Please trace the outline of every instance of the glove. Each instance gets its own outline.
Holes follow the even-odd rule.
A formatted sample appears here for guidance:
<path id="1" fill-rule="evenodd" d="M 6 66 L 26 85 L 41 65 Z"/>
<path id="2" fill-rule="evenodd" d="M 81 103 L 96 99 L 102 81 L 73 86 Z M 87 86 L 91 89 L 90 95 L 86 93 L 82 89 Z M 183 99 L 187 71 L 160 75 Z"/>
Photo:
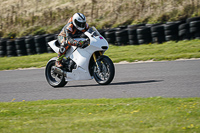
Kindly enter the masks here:
<path id="1" fill-rule="evenodd" d="M 82 45 L 82 48 L 86 48 L 88 45 L 87 41 L 86 43 L 85 41 Z"/>
<path id="2" fill-rule="evenodd" d="M 85 43 L 82 41 L 78 41 L 77 43 L 77 47 L 83 47 L 81 46 Z"/>
<path id="3" fill-rule="evenodd" d="M 87 41 L 79 41 L 77 46 L 83 48 L 87 47 L 88 45 Z"/>

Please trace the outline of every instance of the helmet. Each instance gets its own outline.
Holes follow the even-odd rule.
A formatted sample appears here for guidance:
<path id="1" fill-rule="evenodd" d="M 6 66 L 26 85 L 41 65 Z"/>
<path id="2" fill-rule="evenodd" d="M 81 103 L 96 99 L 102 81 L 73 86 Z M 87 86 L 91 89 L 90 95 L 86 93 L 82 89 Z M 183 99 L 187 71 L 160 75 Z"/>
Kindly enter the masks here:
<path id="1" fill-rule="evenodd" d="M 73 21 L 72 21 L 74 25 L 77 29 L 81 31 L 85 29 L 86 21 L 86 17 L 81 13 L 75 13 L 73 16 Z"/>

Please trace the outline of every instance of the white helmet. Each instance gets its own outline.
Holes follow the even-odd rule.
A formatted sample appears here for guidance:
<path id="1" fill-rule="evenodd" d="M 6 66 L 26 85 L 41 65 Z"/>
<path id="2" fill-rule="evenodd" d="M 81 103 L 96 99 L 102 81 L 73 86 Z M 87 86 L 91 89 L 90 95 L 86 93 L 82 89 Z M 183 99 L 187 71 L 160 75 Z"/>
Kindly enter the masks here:
<path id="1" fill-rule="evenodd" d="M 81 31 L 85 29 L 86 21 L 86 17 L 81 13 L 75 13 L 73 16 L 73 23 L 76 28 Z"/>

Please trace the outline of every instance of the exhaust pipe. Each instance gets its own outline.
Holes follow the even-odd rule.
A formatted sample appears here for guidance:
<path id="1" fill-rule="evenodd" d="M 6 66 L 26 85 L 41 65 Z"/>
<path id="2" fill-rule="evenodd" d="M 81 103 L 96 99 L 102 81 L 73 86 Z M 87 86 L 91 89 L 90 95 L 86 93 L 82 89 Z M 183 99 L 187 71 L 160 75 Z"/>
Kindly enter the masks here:
<path id="1" fill-rule="evenodd" d="M 65 70 L 64 72 L 62 69 L 61 69 L 55 66 L 52 67 L 53 72 L 57 74 L 66 76 Z"/>

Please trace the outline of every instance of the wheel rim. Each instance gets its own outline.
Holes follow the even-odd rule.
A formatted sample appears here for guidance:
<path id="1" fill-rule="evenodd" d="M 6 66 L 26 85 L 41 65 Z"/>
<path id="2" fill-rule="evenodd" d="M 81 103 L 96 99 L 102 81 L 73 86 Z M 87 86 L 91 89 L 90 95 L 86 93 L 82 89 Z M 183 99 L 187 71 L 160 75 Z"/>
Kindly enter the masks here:
<path id="1" fill-rule="evenodd" d="M 108 80 L 110 75 L 109 66 L 107 62 L 103 61 L 101 61 L 101 65 L 98 67 L 101 67 L 102 71 L 102 72 L 99 71 L 96 65 L 94 68 L 94 73 L 100 82 L 101 81 L 107 81 Z"/>
<path id="2" fill-rule="evenodd" d="M 50 62 L 52 63 L 48 65 L 47 70 L 47 79 L 51 85 L 59 85 L 57 84 L 61 83 L 63 76 L 64 75 L 60 75 L 54 72 L 55 71 L 51 68 L 55 65 L 55 60 L 54 62 Z"/>

